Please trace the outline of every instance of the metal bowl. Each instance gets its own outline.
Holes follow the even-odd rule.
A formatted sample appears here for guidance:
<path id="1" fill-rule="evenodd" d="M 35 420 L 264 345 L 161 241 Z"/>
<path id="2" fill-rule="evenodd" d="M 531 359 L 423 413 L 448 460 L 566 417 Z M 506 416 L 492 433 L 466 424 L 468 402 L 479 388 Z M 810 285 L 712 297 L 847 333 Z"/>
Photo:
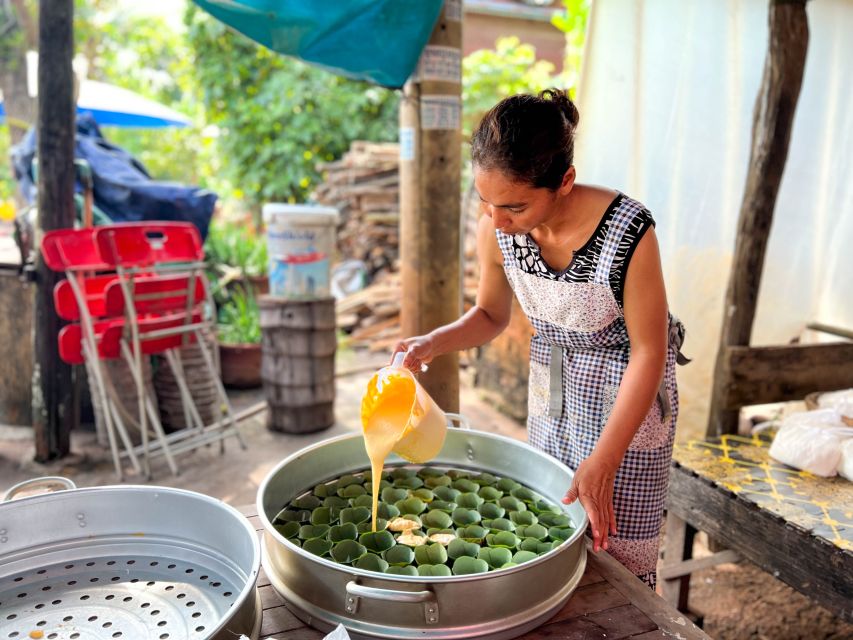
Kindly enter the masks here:
<path id="1" fill-rule="evenodd" d="M 264 529 L 264 567 L 272 584 L 300 619 L 324 632 L 342 623 L 354 638 L 434 638 L 438 639 L 475 638 L 503 639 L 516 637 L 544 623 L 563 606 L 583 575 L 587 558 L 583 536 L 588 517 L 578 503 L 563 508 L 578 527 L 572 537 L 559 547 L 534 560 L 512 568 L 477 575 L 442 577 L 413 577 L 382 574 L 341 565 L 302 550 L 276 531 L 271 521 L 284 505 L 315 485 L 370 467 L 361 433 L 327 440 L 293 454 L 270 472 L 258 490 L 257 507 Z M 557 505 L 571 484 L 573 472 L 565 465 L 524 443 L 497 435 L 469 430 L 449 429 L 443 449 L 429 465 L 451 468 L 466 468 L 514 478 Z M 392 455 L 385 465 L 405 465 L 403 460 Z"/>
<path id="2" fill-rule="evenodd" d="M 261 605 L 255 588 L 260 566 L 260 546 L 254 530 L 241 514 L 223 502 L 198 493 L 162 487 L 134 486 L 114 486 L 62 491 L 0 503 L 0 638 L 67 640 L 90 638 L 133 640 L 144 638 L 168 640 L 237 639 L 243 634 L 256 638 L 260 629 Z"/>

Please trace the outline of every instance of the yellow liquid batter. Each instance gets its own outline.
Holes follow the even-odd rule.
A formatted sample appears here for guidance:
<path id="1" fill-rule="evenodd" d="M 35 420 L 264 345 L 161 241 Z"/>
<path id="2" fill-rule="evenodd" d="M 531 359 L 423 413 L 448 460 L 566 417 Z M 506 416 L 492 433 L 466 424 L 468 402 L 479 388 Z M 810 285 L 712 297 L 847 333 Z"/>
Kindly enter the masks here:
<path id="1" fill-rule="evenodd" d="M 384 462 L 406 429 L 409 421 L 415 393 L 415 383 L 411 376 L 405 373 L 382 375 L 382 385 L 378 388 L 378 375 L 372 378 L 362 402 L 361 416 L 366 450 L 371 463 L 372 482 L 372 531 L 376 532 L 377 513 L 381 479 Z"/>

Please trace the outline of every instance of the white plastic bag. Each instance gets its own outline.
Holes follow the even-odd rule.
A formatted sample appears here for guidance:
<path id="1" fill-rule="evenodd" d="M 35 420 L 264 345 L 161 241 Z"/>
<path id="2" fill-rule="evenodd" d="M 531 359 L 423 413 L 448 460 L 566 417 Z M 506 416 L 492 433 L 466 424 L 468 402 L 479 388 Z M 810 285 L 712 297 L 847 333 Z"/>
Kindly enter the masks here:
<path id="1" fill-rule="evenodd" d="M 853 482 L 853 438 L 848 438 L 841 444 L 841 456 L 837 470 L 837 473 L 849 481 Z"/>
<path id="2" fill-rule="evenodd" d="M 830 477 L 837 474 L 842 457 L 842 443 L 853 436 L 853 428 L 845 427 L 838 412 L 834 408 L 793 414 L 785 418 L 769 450 L 769 455 L 774 459 L 787 465 L 824 477 Z"/>
<path id="3" fill-rule="evenodd" d="M 350 636 L 343 625 L 339 624 L 332 632 L 324 637 L 324 640 L 350 640 Z M 241 634 L 240 640 L 251 640 L 246 636 Z M 268 640 L 275 640 L 275 638 L 271 638 Z"/>
<path id="4" fill-rule="evenodd" d="M 343 625 L 339 624 L 331 633 L 325 636 L 324 640 L 350 640 L 350 636 Z"/>

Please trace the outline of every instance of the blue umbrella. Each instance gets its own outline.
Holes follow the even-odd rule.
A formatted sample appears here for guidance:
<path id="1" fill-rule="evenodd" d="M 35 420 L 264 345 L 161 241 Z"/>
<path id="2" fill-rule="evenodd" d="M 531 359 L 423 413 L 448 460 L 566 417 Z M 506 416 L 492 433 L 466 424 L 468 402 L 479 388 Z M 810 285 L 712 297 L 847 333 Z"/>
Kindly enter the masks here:
<path id="1" fill-rule="evenodd" d="M 109 84 L 85 79 L 80 86 L 77 108 L 78 113 L 91 113 L 98 125 L 125 127 L 152 128 L 169 127 L 185 127 L 192 123 L 190 119 L 175 110 L 128 90 Z M 3 103 L 0 101 L 0 122 L 4 115 Z"/>

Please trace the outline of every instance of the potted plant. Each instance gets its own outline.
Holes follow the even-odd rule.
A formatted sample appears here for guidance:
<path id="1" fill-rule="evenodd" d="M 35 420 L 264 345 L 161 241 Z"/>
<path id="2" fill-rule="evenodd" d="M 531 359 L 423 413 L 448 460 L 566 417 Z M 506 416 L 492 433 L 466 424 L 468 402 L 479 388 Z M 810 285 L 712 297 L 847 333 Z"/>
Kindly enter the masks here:
<path id="1" fill-rule="evenodd" d="M 222 382 L 227 386 L 235 388 L 253 388 L 261 385 L 261 336 L 259 308 L 253 292 L 245 286 L 237 286 L 230 293 L 227 300 L 220 307 L 218 313 L 218 336 Z"/>
<path id="2" fill-rule="evenodd" d="M 232 288 L 238 286 L 249 287 L 255 296 L 268 293 L 268 281 L 267 276 L 268 262 L 267 243 L 264 236 L 251 230 L 251 223 L 241 224 L 231 221 L 212 224 L 205 243 L 205 253 L 209 267 L 208 276 L 214 287 L 214 295 L 218 304 L 222 304 L 228 297 Z"/>

